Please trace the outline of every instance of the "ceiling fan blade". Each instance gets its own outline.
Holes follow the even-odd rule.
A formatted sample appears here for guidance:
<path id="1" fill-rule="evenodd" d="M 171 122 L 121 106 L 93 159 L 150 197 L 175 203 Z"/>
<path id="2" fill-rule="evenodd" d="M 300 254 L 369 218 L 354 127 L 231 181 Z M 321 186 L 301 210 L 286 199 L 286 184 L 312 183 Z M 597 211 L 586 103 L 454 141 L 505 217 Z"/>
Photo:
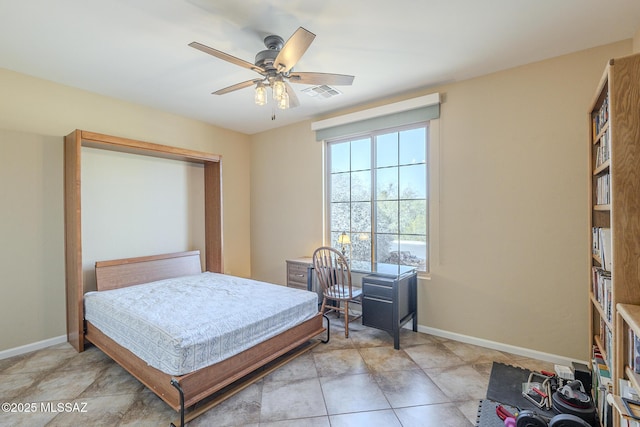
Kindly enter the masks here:
<path id="1" fill-rule="evenodd" d="M 285 85 L 287 93 L 289 97 L 289 108 L 293 108 L 298 106 L 300 105 L 299 100 L 296 95 L 294 89 L 286 82 L 285 81 Z"/>
<path id="2" fill-rule="evenodd" d="M 289 82 L 294 83 L 317 85 L 351 85 L 355 77 L 350 75 L 310 72 L 295 72 L 289 76 Z"/>
<path id="3" fill-rule="evenodd" d="M 294 66 L 306 51 L 315 38 L 316 35 L 300 26 L 293 35 L 287 40 L 274 61 L 274 65 L 279 72 L 286 73 Z"/>
<path id="4" fill-rule="evenodd" d="M 189 46 L 211 55 L 226 61 L 234 64 L 257 72 L 263 75 L 267 72 L 262 68 L 251 63 L 238 58 L 223 52 L 215 49 L 194 41 L 194 42 L 189 43 Z"/>
<path id="5" fill-rule="evenodd" d="M 251 86 L 263 80 L 261 79 L 253 79 L 255 80 L 251 80 L 239 83 L 233 85 L 219 90 L 212 93 L 213 94 L 217 95 L 221 95 L 238 90 Z"/>

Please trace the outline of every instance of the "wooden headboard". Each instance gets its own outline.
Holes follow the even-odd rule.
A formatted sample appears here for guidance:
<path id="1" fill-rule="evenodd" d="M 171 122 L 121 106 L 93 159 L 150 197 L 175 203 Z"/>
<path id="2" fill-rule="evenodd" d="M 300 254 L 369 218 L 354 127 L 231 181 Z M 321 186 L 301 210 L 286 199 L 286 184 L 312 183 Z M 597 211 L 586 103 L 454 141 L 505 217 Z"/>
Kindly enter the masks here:
<path id="1" fill-rule="evenodd" d="M 192 251 L 132 258 L 96 262 L 95 266 L 97 290 L 101 291 L 119 288 L 165 279 L 201 273 L 200 251 Z"/>

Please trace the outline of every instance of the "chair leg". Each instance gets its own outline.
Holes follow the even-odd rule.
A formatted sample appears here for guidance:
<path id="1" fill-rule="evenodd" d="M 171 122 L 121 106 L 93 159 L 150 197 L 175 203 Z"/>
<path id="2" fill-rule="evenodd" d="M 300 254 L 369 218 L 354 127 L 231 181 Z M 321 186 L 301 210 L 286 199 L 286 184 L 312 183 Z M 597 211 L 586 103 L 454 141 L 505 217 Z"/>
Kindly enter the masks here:
<path id="1" fill-rule="evenodd" d="M 327 301 L 327 298 L 325 297 L 323 297 L 323 300 L 320 312 L 324 314 Z"/>
<path id="2" fill-rule="evenodd" d="M 349 324 L 349 320 L 348 301 L 345 301 L 344 308 L 344 314 L 345 334 L 345 338 L 348 338 L 349 330 L 348 328 Z"/>

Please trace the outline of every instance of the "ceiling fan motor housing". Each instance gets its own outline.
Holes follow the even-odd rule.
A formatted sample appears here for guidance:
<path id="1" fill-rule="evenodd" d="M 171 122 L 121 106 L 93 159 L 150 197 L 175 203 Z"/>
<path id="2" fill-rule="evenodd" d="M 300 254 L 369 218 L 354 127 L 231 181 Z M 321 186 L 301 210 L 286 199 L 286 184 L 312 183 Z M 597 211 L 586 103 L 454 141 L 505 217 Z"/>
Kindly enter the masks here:
<path id="1" fill-rule="evenodd" d="M 257 53 L 255 57 L 255 65 L 263 68 L 267 70 L 274 68 L 273 64 L 280 51 L 284 45 L 284 40 L 280 36 L 274 35 L 270 35 L 264 38 L 264 43 L 268 50 L 264 50 Z"/>

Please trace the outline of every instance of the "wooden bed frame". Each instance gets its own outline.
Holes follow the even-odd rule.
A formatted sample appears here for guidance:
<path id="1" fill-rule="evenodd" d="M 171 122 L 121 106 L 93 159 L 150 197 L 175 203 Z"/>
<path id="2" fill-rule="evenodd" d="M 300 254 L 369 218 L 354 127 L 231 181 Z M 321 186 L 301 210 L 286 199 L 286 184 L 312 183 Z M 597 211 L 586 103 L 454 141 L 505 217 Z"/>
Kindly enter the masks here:
<path id="1" fill-rule="evenodd" d="M 222 179 L 221 156 L 212 154 L 111 136 L 79 130 L 75 130 L 65 137 L 65 243 L 67 330 L 68 342 L 79 352 L 84 351 L 86 343 L 92 343 L 139 380 L 181 415 L 180 425 L 184 425 L 185 409 L 269 364 L 273 369 L 273 360 L 296 356 L 305 350 L 303 345 L 328 329 L 323 326 L 323 316 L 320 314 L 274 337 L 221 362 L 181 376 L 172 376 L 151 367 L 127 349 L 117 344 L 84 318 L 84 294 L 87 290 L 83 281 L 82 261 L 81 194 L 81 147 L 90 147 L 204 164 L 205 204 L 205 271 L 223 272 L 222 241 Z M 96 262 L 97 291 L 126 287 L 147 282 L 202 272 L 199 250 L 169 254 Z M 191 419 L 205 411 L 199 410 L 189 415 Z"/>
<path id="2" fill-rule="evenodd" d="M 286 353 L 304 344 L 324 331 L 322 316 L 319 312 L 316 316 L 274 337 L 221 362 L 181 376 L 172 376 L 152 367 L 125 348 L 116 343 L 86 320 L 85 339 L 99 348 L 156 394 L 175 410 L 182 412 L 183 418 L 185 409 L 253 372 Z M 120 288 L 161 279 L 201 273 L 199 250 L 177 253 L 100 262 L 96 262 L 97 291 Z"/>

